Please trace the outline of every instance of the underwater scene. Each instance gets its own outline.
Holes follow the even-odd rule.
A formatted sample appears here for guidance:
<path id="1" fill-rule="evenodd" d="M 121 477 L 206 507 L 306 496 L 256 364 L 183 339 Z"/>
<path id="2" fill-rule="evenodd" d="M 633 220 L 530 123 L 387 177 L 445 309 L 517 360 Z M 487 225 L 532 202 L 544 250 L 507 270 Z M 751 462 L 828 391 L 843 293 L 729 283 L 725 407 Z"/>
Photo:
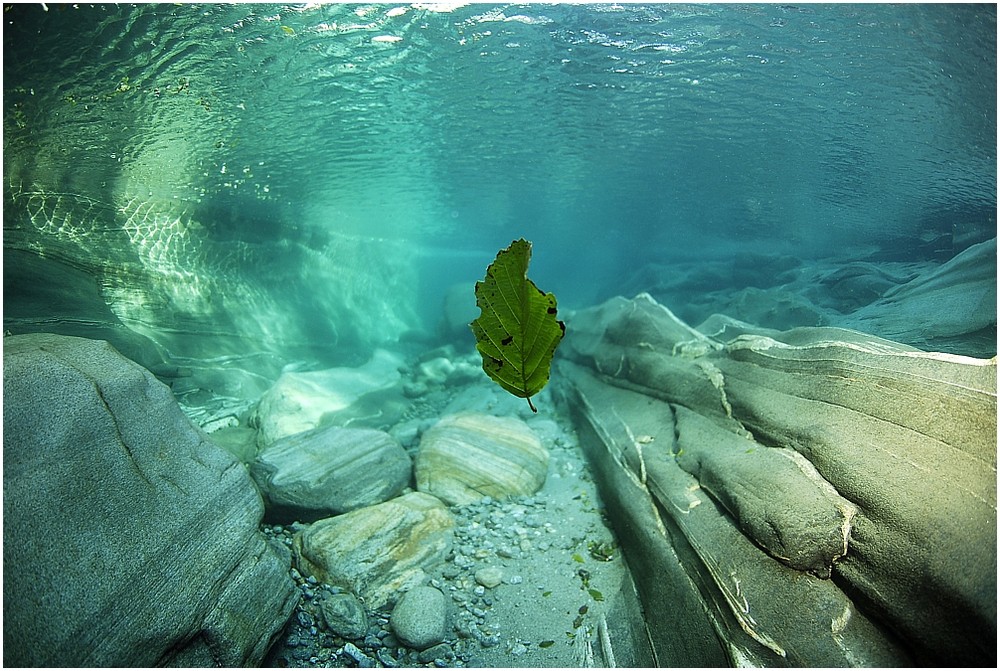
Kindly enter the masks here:
<path id="1" fill-rule="evenodd" d="M 443 4 L 4 4 L 3 18 L 3 665 L 17 667 L 859 667 L 932 666 L 997 667 L 997 10 L 994 4 Z"/>

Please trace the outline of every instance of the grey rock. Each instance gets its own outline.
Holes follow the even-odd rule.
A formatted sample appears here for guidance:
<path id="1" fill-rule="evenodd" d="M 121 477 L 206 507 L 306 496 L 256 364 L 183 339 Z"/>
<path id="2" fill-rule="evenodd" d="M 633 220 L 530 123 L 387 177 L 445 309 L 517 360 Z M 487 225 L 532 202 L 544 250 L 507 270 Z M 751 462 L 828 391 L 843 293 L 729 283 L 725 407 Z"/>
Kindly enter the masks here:
<path id="1" fill-rule="evenodd" d="M 376 651 L 376 657 L 386 668 L 397 668 L 401 665 L 398 662 L 387 649 L 383 648 Z"/>
<path id="2" fill-rule="evenodd" d="M 211 438 L 213 442 L 227 450 L 243 463 L 250 464 L 257 455 L 256 431 L 246 427 L 230 426 L 211 432 Z"/>
<path id="3" fill-rule="evenodd" d="M 399 640 L 408 646 L 418 650 L 422 650 L 442 642 L 446 634 L 447 618 L 446 599 L 441 591 L 429 586 L 417 586 L 408 591 L 394 607 L 390 620 L 392 628 Z"/>
<path id="4" fill-rule="evenodd" d="M 226 451 L 210 442 L 179 409 L 169 389 L 144 369 L 121 356 L 105 342 L 42 333 L 4 338 L 4 664 L 15 666 L 241 666 L 258 664 L 293 611 L 297 597 L 288 569 L 257 529 L 263 512 L 261 501 L 243 467 Z"/>
<path id="5" fill-rule="evenodd" d="M 295 564 L 301 572 L 315 576 L 324 583 L 344 588 L 363 598 L 370 609 L 378 609 L 397 593 L 424 581 L 428 570 L 444 561 L 452 547 L 454 520 L 440 499 L 415 491 L 386 502 L 315 522 L 296 534 L 292 544 Z"/>
<path id="6" fill-rule="evenodd" d="M 446 643 L 440 643 L 431 647 L 421 651 L 418 655 L 418 660 L 422 663 L 427 663 L 439 660 L 447 661 L 455 658 L 454 652 L 450 645 Z"/>
<path id="7" fill-rule="evenodd" d="M 487 566 L 476 571 L 476 582 L 483 586 L 491 589 L 503 582 L 503 571 L 495 566 Z"/>
<path id="8" fill-rule="evenodd" d="M 477 502 L 486 496 L 498 498 L 535 493 L 545 481 L 549 457 L 548 453 L 528 426 L 520 419 L 472 413 L 444 417 L 423 435 L 415 467 L 417 489 L 437 496 L 448 504 L 459 505 Z"/>
<path id="9" fill-rule="evenodd" d="M 368 630 L 368 620 L 363 606 L 353 594 L 342 593 L 329 595 L 321 601 L 320 607 L 323 618 L 327 626 L 333 633 L 348 639 L 356 639 L 363 638 Z"/>
<path id="10" fill-rule="evenodd" d="M 375 667 L 375 661 L 352 643 L 348 642 L 343 649 L 343 654 L 344 654 L 354 660 L 360 668 L 371 668 Z"/>
<path id="11" fill-rule="evenodd" d="M 398 442 L 387 433 L 375 429 L 327 427 L 280 438 L 263 449 L 251 466 L 250 472 L 264 495 L 269 519 L 315 519 L 345 512 L 385 501 L 401 493 L 410 481 L 412 460 Z"/>
<path id="12" fill-rule="evenodd" d="M 745 328 L 722 343 L 694 331 L 645 294 L 630 301 L 620 298 L 575 314 L 562 350 L 569 362 L 559 363 L 558 397 L 573 410 L 582 445 L 597 465 L 627 555 L 661 558 L 634 568 L 646 612 L 695 612 L 703 596 L 680 588 L 683 580 L 714 582 L 723 591 L 735 589 L 729 577 L 739 575 L 738 593 L 753 614 L 753 645 L 738 642 L 747 628 L 732 629 L 730 647 L 687 649 L 679 656 L 692 666 L 730 664 L 733 645 L 749 651 L 759 664 L 795 662 L 814 666 L 960 663 L 977 667 L 995 665 L 996 611 L 996 362 L 927 352 L 862 333 L 836 328 L 800 328 L 764 335 Z M 673 650 L 714 630 L 710 622 L 692 618 L 673 631 L 650 629 L 654 646 Z M 831 566 L 837 582 L 808 578 L 788 566 L 824 574 L 816 562 Z M 687 541 L 673 545 L 658 515 L 668 515 Z M 837 626 L 817 628 L 798 617 L 803 610 Z M 812 495 L 799 488 L 814 483 Z"/>
<path id="13" fill-rule="evenodd" d="M 921 348 L 950 350 L 957 343 L 961 351 L 974 353 L 978 356 L 992 356 L 997 350 L 997 242 L 994 238 L 970 247 L 939 267 L 926 272 L 907 282 L 889 289 L 877 300 L 840 320 L 838 325 L 873 333 Z"/>
<path id="14" fill-rule="evenodd" d="M 378 348 L 370 360 L 361 367 L 343 367 L 317 371 L 284 373 L 262 397 L 256 412 L 256 420 L 259 427 L 258 442 L 262 448 L 282 437 L 318 428 L 323 425 L 324 417 L 347 410 L 367 395 L 390 389 L 401 379 L 398 369 L 403 362 L 398 356 Z"/>
<path id="15" fill-rule="evenodd" d="M 753 440 L 723 428 L 693 411 L 677 406 L 675 410 L 677 463 L 697 479 L 701 488 L 707 491 L 731 513 L 745 533 L 774 557 L 793 568 L 829 578 L 834 562 L 846 554 L 853 521 L 858 512 L 857 506 L 840 496 L 809 461 L 793 450 L 761 446 Z M 649 449 L 656 449 L 655 440 L 650 436 Z"/>

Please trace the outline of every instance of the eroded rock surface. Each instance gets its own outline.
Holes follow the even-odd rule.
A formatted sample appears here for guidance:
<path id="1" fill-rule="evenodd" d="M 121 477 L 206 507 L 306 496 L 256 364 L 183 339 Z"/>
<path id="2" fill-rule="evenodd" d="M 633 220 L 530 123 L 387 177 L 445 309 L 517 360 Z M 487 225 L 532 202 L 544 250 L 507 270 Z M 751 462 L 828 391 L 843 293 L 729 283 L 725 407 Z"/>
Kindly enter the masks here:
<path id="1" fill-rule="evenodd" d="M 402 359 L 387 351 L 378 349 L 367 363 L 358 367 L 341 367 L 317 371 L 284 373 L 262 397 L 256 413 L 259 431 L 258 445 L 265 447 L 280 438 L 328 425 L 339 424 L 332 419 L 339 413 L 346 414 L 352 406 L 363 405 L 366 397 L 381 396 L 371 409 L 371 414 L 382 413 L 392 405 L 390 397 L 401 396 L 401 392 L 393 393 L 400 376 L 398 369 L 402 364 Z M 367 409 L 361 408 L 353 419 L 365 416 Z"/>
<path id="2" fill-rule="evenodd" d="M 346 512 L 385 501 L 399 494 L 411 482 L 411 459 L 399 443 L 386 432 L 370 429 L 328 427 L 284 437 L 263 449 L 250 469 L 266 500 L 268 518 L 310 520 Z"/>
<path id="3" fill-rule="evenodd" d="M 227 452 L 212 443 L 181 412 L 169 390 L 144 369 L 121 356 L 105 342 L 47 334 L 36 334 L 4 338 L 4 664 L 16 666 L 239 666 L 259 664 L 271 642 L 289 618 L 296 597 L 287 566 L 257 530 L 264 507 L 244 468 Z"/>
<path id="4" fill-rule="evenodd" d="M 558 393 L 575 415 L 582 442 L 595 462 L 636 575 L 650 622 L 664 617 L 670 626 L 649 630 L 658 650 L 674 664 L 857 665 L 937 664 L 996 665 L 996 361 L 924 352 L 883 339 L 839 328 L 799 328 L 777 333 L 716 317 L 709 338 L 689 328 L 646 294 L 631 300 L 617 298 L 574 315 L 562 353 L 575 363 L 560 361 Z M 667 613 L 701 602 L 711 615 L 707 621 L 673 621 Z M 685 581 L 712 584 L 725 598 L 705 603 L 702 591 L 677 587 Z M 721 626 L 728 646 L 690 646 Z M 837 581 L 819 579 L 831 570 Z"/>

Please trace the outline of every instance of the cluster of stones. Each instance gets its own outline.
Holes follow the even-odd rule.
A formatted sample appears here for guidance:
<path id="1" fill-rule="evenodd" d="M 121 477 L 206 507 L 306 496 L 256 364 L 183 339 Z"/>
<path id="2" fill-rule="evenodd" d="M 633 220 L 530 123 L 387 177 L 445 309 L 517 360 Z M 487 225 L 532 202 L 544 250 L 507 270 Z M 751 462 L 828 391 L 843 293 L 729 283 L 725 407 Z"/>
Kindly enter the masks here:
<path id="1" fill-rule="evenodd" d="M 257 410 L 257 449 L 249 450 L 241 437 L 239 454 L 254 456 L 247 469 L 195 427 L 178 406 L 167 387 L 102 341 L 41 334 L 5 338 L 4 525 L 5 559 L 20 570 L 5 572 L 4 593 L 7 632 L 19 642 L 5 650 L 5 662 L 17 665 L 258 665 L 289 620 L 309 634 L 327 631 L 346 640 L 330 654 L 351 656 L 356 664 L 454 660 L 454 653 L 444 648 L 446 595 L 429 583 L 428 570 L 452 557 L 455 522 L 448 506 L 483 498 L 532 494 L 544 483 L 549 454 L 521 419 L 466 412 L 443 417 L 413 442 L 413 457 L 392 434 L 379 429 L 343 427 L 343 416 L 365 412 L 374 394 L 380 406 L 392 408 L 393 393 L 401 397 L 397 360 L 383 352 L 359 369 L 284 374 Z M 66 563 L 56 554 L 39 551 L 41 538 L 57 538 L 85 561 Z M 170 601 L 127 597 L 134 585 L 151 581 Z M 289 526 L 262 535 L 259 524 L 262 517 Z M 457 374 L 434 361 L 423 376 Z M 70 624 L 56 630 L 35 623 L 59 620 Z M 417 652 L 417 660 L 399 655 L 403 647 Z M 74 497 L 72 514 L 66 514 L 65 495 Z"/>

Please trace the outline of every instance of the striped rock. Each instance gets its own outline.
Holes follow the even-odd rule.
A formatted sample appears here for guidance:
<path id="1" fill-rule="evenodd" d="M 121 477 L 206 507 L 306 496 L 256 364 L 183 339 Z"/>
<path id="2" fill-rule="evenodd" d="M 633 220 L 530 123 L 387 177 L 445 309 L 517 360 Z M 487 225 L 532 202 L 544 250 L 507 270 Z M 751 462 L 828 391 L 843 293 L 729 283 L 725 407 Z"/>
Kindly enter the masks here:
<path id="1" fill-rule="evenodd" d="M 481 414 L 458 414 L 444 417 L 423 435 L 415 467 L 417 489 L 434 495 L 450 505 L 462 505 L 478 501 L 485 496 L 496 498 L 534 494 L 544 484 L 549 456 L 539 439 L 523 421 L 510 417 L 499 417 Z"/>
<path id="2" fill-rule="evenodd" d="M 315 522 L 297 534 L 293 540 L 294 562 L 301 573 L 314 576 L 322 582 L 349 590 L 363 599 L 368 608 L 377 609 L 385 605 L 399 593 L 422 583 L 428 570 L 446 558 L 452 546 L 454 521 L 448 509 L 435 497 L 417 491 L 386 502 Z"/>
<path id="3" fill-rule="evenodd" d="M 398 442 L 386 432 L 372 429 L 356 428 L 326 427 L 281 438 L 264 448 L 251 465 L 250 472 L 264 496 L 269 519 L 317 519 L 380 503 L 400 494 L 410 481 L 412 463 L 409 456 Z"/>

